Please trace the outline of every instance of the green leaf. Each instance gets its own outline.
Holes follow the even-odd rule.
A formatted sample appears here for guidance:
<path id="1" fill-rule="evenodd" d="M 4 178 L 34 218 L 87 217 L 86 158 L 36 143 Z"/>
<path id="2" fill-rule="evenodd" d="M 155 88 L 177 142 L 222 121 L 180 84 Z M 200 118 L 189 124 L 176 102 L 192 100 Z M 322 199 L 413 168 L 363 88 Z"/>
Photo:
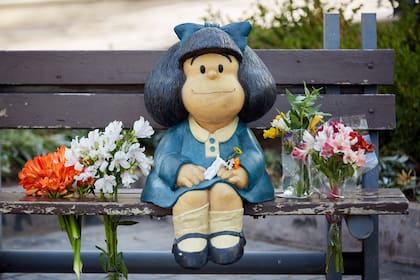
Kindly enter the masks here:
<path id="1" fill-rule="evenodd" d="M 108 267 L 106 260 L 106 253 L 102 252 L 103 253 L 100 253 L 98 257 L 99 261 L 99 262 L 101 265 L 103 271 L 106 272 L 108 271 L 107 267 Z"/>
<path id="2" fill-rule="evenodd" d="M 106 254 L 107 253 L 106 250 L 105 250 L 97 245 L 95 245 L 96 248 L 102 252 L 102 254 Z"/>
<path id="3" fill-rule="evenodd" d="M 124 261 L 123 254 L 121 251 L 118 255 L 120 261 L 119 262 L 119 266 L 118 270 L 122 273 L 125 279 L 128 279 L 128 270 L 126 266 Z"/>

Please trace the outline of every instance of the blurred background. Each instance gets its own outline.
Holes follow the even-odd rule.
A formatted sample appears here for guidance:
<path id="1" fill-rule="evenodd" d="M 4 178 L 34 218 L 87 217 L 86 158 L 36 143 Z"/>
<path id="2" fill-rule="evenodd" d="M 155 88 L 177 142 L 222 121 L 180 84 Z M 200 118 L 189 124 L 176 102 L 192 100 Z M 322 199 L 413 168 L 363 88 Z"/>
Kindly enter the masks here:
<path id="1" fill-rule="evenodd" d="M 76 49 L 83 50 L 90 49 L 103 50 L 116 49 L 121 50 L 134 49 L 166 49 L 178 40 L 172 30 L 175 25 L 186 22 L 202 23 L 204 18 L 212 14 L 218 14 L 222 15 L 231 21 L 248 19 L 259 13 L 259 3 L 270 11 L 270 17 L 275 15 L 283 4 L 289 2 L 284 0 L 277 1 L 273 0 L 258 1 L 254 0 L 225 0 L 201 1 L 185 0 L 181 1 L 165 0 L 148 1 L 144 0 L 1 0 L 0 4 L 0 48 L 9 50 L 14 49 L 24 49 L 59 50 Z M 362 12 L 376 12 L 380 19 L 393 19 L 393 9 L 391 3 L 386 0 L 382 0 L 379 4 L 375 1 L 350 1 L 345 6 L 340 4 L 344 1 L 323 1 L 329 4 L 325 8 L 342 7 L 346 17 L 353 17 L 357 20 Z M 301 1 L 292 1 L 295 7 L 313 5 L 318 1 Z M 365 2 L 362 7 L 358 8 L 362 2 Z M 351 9 L 358 9 L 354 13 Z"/>

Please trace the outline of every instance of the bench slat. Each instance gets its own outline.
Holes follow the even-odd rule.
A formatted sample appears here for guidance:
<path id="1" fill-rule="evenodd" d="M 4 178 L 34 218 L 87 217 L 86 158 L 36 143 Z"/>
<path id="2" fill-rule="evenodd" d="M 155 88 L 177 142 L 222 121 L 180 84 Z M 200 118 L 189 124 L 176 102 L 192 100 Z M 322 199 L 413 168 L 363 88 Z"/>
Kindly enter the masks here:
<path id="1" fill-rule="evenodd" d="M 291 199 L 278 198 L 274 201 L 256 204 L 246 204 L 244 214 L 254 216 L 283 215 L 316 215 L 333 214 L 346 215 L 350 214 L 355 215 L 389 214 L 406 214 L 408 207 L 408 201 L 399 189 L 388 189 L 368 190 L 349 190 L 346 195 L 346 199 L 341 199 L 337 201 L 331 201 L 327 199 L 310 199 L 298 201 Z M 127 194 L 121 193 L 117 201 L 102 202 L 97 198 L 92 197 L 81 201 L 76 199 L 66 200 L 56 200 L 45 198 L 30 197 L 26 196 L 21 192 L 0 192 L 0 214 L 25 214 L 60 215 L 76 214 L 81 215 L 116 215 L 131 216 L 136 215 L 165 216 L 171 214 L 171 209 L 163 209 L 147 203 L 140 202 L 139 198 L 139 194 Z"/>
<path id="2" fill-rule="evenodd" d="M 112 85 L 121 84 L 144 84 L 151 70 L 164 51 L 0 51 L 0 85 L 40 85 L 44 84 L 55 85 L 108 84 Z M 256 50 L 257 54 L 261 57 L 273 74 L 277 84 L 302 84 L 303 80 L 310 84 L 331 84 L 342 85 L 357 84 L 361 85 L 394 84 L 394 50 Z"/>
<path id="3" fill-rule="evenodd" d="M 123 121 L 125 127 L 130 127 L 134 121 L 141 115 L 150 121 L 152 126 L 156 128 L 162 128 L 153 121 L 146 111 L 142 93 L 109 93 L 105 94 L 87 93 L 0 93 L 0 128 L 94 128 L 106 126 L 110 121 L 117 120 Z M 336 117 L 342 116 L 365 115 L 370 129 L 379 130 L 386 130 L 395 128 L 395 95 L 372 95 L 352 94 L 330 95 L 325 94 L 319 101 L 321 105 L 321 111 L 328 112 Z M 271 121 L 277 113 L 276 109 L 286 112 L 290 108 L 285 95 L 279 94 L 276 102 L 271 111 L 258 120 L 248 125 L 253 128 L 261 128 L 269 126 Z"/>

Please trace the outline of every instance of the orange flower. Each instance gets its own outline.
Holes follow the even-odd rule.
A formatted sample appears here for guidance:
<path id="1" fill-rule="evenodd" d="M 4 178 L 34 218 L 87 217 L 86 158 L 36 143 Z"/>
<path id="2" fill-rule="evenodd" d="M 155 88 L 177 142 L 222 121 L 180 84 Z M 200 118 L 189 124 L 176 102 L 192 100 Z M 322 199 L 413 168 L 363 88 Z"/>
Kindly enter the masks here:
<path id="1" fill-rule="evenodd" d="M 18 176 L 20 180 L 19 183 L 26 191 L 27 195 L 59 197 L 65 197 L 72 194 L 74 190 L 73 189 L 72 184 L 74 180 L 74 176 L 79 174 L 79 171 L 76 171 L 73 166 L 67 167 L 65 165 L 65 153 L 66 147 L 62 145 L 56 152 L 36 157 L 32 160 L 27 161 Z"/>
<path id="2" fill-rule="evenodd" d="M 235 169 L 239 169 L 240 165 L 240 159 L 239 157 L 235 157 L 234 160 L 233 168 Z"/>

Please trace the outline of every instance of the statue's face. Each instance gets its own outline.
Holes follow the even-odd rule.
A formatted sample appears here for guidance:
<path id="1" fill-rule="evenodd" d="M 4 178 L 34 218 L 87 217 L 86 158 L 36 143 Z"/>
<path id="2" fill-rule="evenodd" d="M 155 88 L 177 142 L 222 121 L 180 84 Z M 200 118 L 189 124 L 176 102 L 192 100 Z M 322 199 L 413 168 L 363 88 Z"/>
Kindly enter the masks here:
<path id="1" fill-rule="evenodd" d="M 186 78 L 185 84 L 182 89 L 182 98 L 185 108 L 198 123 L 208 123 L 215 124 L 228 122 L 235 118 L 242 108 L 244 103 L 245 97 L 244 91 L 238 79 L 238 75 L 239 63 L 235 57 L 220 54 L 211 53 L 187 59 L 183 64 L 183 68 Z"/>

